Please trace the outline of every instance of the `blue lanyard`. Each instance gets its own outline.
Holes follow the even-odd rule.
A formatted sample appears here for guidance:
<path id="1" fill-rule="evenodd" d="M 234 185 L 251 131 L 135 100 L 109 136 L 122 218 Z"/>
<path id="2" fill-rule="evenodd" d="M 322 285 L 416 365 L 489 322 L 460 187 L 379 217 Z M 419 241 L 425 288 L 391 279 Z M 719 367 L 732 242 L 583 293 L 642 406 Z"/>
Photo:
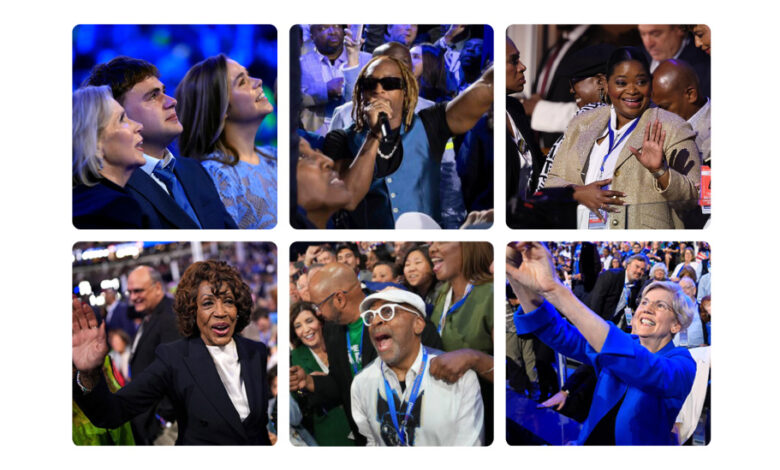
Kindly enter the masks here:
<path id="1" fill-rule="evenodd" d="M 637 125 L 639 121 L 637 117 L 634 121 L 616 143 L 614 143 L 614 133 L 611 127 L 611 121 L 608 125 L 609 146 L 608 151 L 604 158 L 600 167 L 600 171 L 602 176 L 603 176 L 605 164 L 608 158 L 617 146 L 629 135 L 630 135 Z"/>
<path id="2" fill-rule="evenodd" d="M 445 312 L 443 314 L 440 320 L 439 325 L 437 328 L 437 331 L 440 337 L 444 326 L 445 322 L 448 315 L 453 312 L 460 308 L 466 300 L 473 288 L 473 284 L 469 283 L 466 288 L 464 295 L 457 303 L 453 305 Z"/>
<path id="3" fill-rule="evenodd" d="M 350 332 L 349 327 L 347 327 L 346 338 L 348 349 L 348 356 L 350 364 L 353 370 L 353 375 L 357 375 L 361 367 L 359 367 L 362 356 L 363 335 L 365 330 L 364 328 L 361 328 L 361 336 L 358 353 L 357 357 L 353 357 L 353 352 L 351 343 L 350 338 Z"/>
<path id="4" fill-rule="evenodd" d="M 395 392 L 390 386 L 383 372 L 382 373 L 388 405 L 393 425 L 401 443 L 401 446 L 408 446 L 405 436 L 405 432 L 407 424 L 412 412 L 420 391 L 422 379 L 424 374 L 428 357 L 427 350 L 423 346 L 423 351 L 422 364 L 419 372 L 414 382 L 405 411 L 403 420 L 400 427 L 399 426 L 395 405 L 394 397 L 397 396 Z M 403 401 L 400 397 L 399 401 L 403 406 Z"/>

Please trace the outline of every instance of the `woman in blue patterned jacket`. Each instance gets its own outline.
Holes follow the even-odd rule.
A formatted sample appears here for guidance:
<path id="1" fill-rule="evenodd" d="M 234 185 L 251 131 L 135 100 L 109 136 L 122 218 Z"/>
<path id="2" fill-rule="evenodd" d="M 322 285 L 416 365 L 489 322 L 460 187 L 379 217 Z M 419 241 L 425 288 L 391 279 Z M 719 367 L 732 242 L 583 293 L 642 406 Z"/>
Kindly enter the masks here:
<path id="1" fill-rule="evenodd" d="M 264 93 L 261 80 L 250 76 L 243 65 L 221 54 L 206 59 L 193 66 L 178 85 L 175 95 L 177 100 L 176 110 L 183 127 L 179 142 L 180 155 L 194 158 L 200 161 L 211 177 L 226 209 L 240 229 L 267 229 L 276 226 L 277 198 L 277 153 L 275 147 L 256 147 L 255 136 L 265 116 L 273 112 L 273 107 Z"/>

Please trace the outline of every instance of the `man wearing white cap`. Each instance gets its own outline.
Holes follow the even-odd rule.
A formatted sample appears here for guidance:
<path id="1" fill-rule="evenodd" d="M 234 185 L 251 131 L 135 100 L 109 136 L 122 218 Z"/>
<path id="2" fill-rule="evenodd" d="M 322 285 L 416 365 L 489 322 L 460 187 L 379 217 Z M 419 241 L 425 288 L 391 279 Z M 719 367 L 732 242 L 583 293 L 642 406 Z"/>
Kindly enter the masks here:
<path id="1" fill-rule="evenodd" d="M 430 361 L 441 352 L 422 345 L 421 339 L 425 324 L 424 316 L 425 305 L 422 299 L 414 293 L 398 289 L 387 289 L 366 297 L 360 304 L 361 317 L 367 328 L 378 357 L 354 378 L 351 388 L 352 414 L 360 433 L 366 437 L 369 446 L 478 446 L 483 444 L 483 405 L 476 373 L 470 369 L 456 383 L 449 384 L 430 375 Z"/>

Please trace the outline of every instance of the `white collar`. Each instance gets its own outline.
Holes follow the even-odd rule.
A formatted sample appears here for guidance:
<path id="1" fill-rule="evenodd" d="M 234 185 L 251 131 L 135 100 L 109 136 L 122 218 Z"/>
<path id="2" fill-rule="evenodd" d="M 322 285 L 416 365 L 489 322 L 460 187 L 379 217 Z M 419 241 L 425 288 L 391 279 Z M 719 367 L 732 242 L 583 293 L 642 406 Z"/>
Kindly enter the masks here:
<path id="1" fill-rule="evenodd" d="M 157 158 L 144 153 L 145 163 L 141 168 L 145 173 L 151 175 L 153 171 L 159 162 L 162 162 L 162 167 L 167 168 L 175 164 L 176 159 L 170 151 L 166 148 L 164 152 L 163 158 Z"/>
<path id="2" fill-rule="evenodd" d="M 703 118 L 704 114 L 706 113 L 710 106 L 710 98 L 708 97 L 706 103 L 693 115 L 689 118 L 687 122 L 691 124 L 692 127 L 696 127 L 693 125 L 698 121 Z"/>
<path id="3" fill-rule="evenodd" d="M 410 383 L 410 381 L 414 381 L 419 373 L 422 366 L 422 359 L 424 346 L 420 343 L 417 356 L 411 367 L 407 371 L 405 377 L 405 383 Z M 399 389 L 400 387 L 399 379 L 393 370 L 380 359 L 380 368 L 383 374 L 390 373 L 390 377 L 395 379 L 392 383 L 392 385 L 398 384 Z"/>

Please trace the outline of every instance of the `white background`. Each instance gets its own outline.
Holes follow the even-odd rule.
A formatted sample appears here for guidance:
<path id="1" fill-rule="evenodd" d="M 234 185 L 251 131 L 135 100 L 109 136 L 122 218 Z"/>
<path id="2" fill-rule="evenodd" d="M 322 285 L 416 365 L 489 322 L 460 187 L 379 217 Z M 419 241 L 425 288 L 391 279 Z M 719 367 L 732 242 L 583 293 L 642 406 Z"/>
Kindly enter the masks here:
<path id="1" fill-rule="evenodd" d="M 8 298 L 1 336 L 3 407 L 0 435 L 5 468 L 31 467 L 136 469 L 188 465 L 198 468 L 228 466 L 270 468 L 365 468 L 438 467 L 479 469 L 548 466 L 555 468 L 706 468 L 721 464 L 767 467 L 776 465 L 759 458 L 772 456 L 778 420 L 775 349 L 778 333 L 776 286 L 777 238 L 772 221 L 777 219 L 777 117 L 778 85 L 776 14 L 752 1 L 736 1 L 724 6 L 676 1 L 551 1 L 498 3 L 485 0 L 432 2 L 398 0 L 386 1 L 203 2 L 105 1 L 62 3 L 14 2 L 3 7 L 1 136 L 6 144 L 2 193 L 2 288 Z M 279 444 L 272 448 L 78 448 L 71 443 L 69 311 L 72 243 L 80 240 L 252 240 L 276 242 L 280 252 L 280 312 L 287 311 L 286 285 L 289 244 L 296 240 L 371 240 L 379 237 L 390 240 L 490 240 L 499 255 L 510 240 L 704 240 L 711 243 L 714 255 L 715 337 L 712 372 L 712 443 L 706 448 L 640 448 L 509 447 L 504 441 L 503 356 L 503 271 L 496 269 L 496 424 L 494 445 L 480 449 L 305 449 L 289 446 L 284 423 Z M 504 32 L 511 23 L 708 23 L 713 31 L 714 146 L 715 163 L 712 228 L 702 232 L 644 231 L 589 234 L 572 231 L 510 231 L 504 227 L 504 136 L 496 131 L 496 222 L 490 231 L 392 232 L 303 232 L 290 229 L 287 221 L 289 177 L 287 140 L 288 106 L 288 32 L 293 23 L 457 23 L 490 24 L 495 30 L 497 64 L 495 90 L 504 90 Z M 70 223 L 71 29 L 79 23 L 252 23 L 276 25 L 279 33 L 279 226 L 272 231 L 76 231 Z M 279 344 L 287 344 L 286 315 L 280 315 Z M 500 117 L 505 107 L 499 91 L 494 112 Z M 281 373 L 279 389 L 286 389 L 287 377 Z M 288 364 L 286 354 L 281 354 L 280 371 Z M 286 416 L 286 403 L 278 415 Z"/>

